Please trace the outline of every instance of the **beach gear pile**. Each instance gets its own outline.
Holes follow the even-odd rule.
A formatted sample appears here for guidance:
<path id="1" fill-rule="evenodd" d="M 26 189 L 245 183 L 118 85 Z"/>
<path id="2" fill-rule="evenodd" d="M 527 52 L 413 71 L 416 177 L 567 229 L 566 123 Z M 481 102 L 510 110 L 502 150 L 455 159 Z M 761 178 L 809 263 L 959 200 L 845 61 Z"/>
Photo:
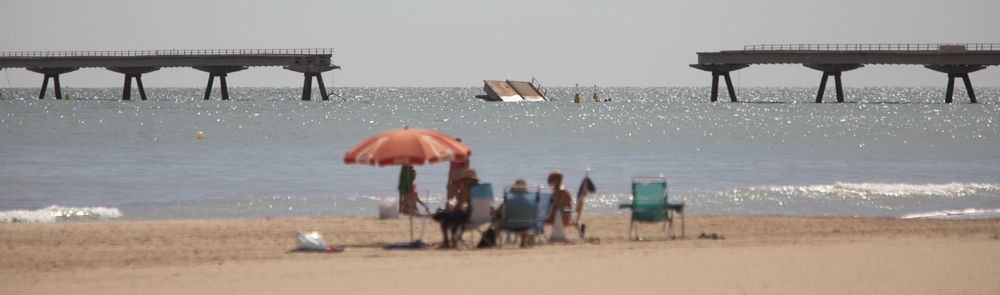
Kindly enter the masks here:
<path id="1" fill-rule="evenodd" d="M 295 250 L 298 251 L 332 252 L 342 252 L 343 248 L 335 246 L 327 246 L 322 235 L 315 231 L 307 233 L 298 230 L 296 237 L 296 245 Z"/>

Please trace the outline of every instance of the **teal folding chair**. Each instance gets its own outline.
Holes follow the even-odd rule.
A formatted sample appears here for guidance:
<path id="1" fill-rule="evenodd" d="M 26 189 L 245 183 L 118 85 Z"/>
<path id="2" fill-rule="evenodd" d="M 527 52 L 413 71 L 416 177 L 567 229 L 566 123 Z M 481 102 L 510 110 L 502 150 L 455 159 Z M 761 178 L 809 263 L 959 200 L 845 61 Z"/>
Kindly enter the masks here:
<path id="1" fill-rule="evenodd" d="M 683 227 L 683 215 L 684 203 L 672 204 L 668 202 L 668 187 L 666 178 L 662 177 L 636 177 L 632 179 L 632 204 L 620 206 L 620 208 L 628 208 L 632 211 L 631 215 L 629 231 L 629 239 L 634 240 L 639 240 L 638 223 L 664 223 L 663 230 L 669 232 L 669 237 L 674 238 L 673 229 L 674 217 L 675 213 L 681 214 L 682 228 L 682 238 L 685 235 Z"/>

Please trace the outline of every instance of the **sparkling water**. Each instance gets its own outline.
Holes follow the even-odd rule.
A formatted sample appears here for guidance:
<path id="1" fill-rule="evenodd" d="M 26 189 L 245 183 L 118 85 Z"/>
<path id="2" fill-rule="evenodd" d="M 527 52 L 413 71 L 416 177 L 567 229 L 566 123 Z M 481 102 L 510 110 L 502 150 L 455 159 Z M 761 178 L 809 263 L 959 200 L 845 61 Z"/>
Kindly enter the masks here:
<path id="1" fill-rule="evenodd" d="M 375 133 L 405 126 L 432 128 L 461 138 L 473 149 L 472 163 L 482 181 L 493 183 L 498 199 L 502 188 L 520 178 L 540 185 L 552 169 L 566 173 L 566 185 L 574 194 L 588 168 L 598 191 L 587 200 L 587 213 L 615 213 L 619 203 L 628 202 L 631 176 L 666 176 L 672 201 L 686 201 L 690 212 L 710 214 L 758 214 L 923 217 L 960 216 L 1000 217 L 1000 88 L 979 88 L 980 104 L 968 104 L 963 92 L 956 93 L 956 104 L 944 104 L 942 88 L 846 88 L 847 103 L 814 104 L 814 88 L 741 88 L 738 95 L 746 103 L 709 103 L 707 88 L 601 88 L 600 97 L 610 102 L 592 102 L 588 91 L 582 104 L 572 104 L 573 88 L 550 88 L 551 102 L 525 103 L 484 102 L 474 98 L 480 88 L 340 88 L 332 101 L 299 101 L 299 88 L 232 88 L 233 101 L 202 100 L 202 88 L 149 88 L 149 101 L 119 102 L 119 88 L 69 89 L 70 100 L 36 99 L 37 89 L 4 89 L 0 107 L 0 222 L 114 218 L 147 219 L 285 216 L 376 215 L 376 200 L 394 197 L 399 168 L 345 165 L 341 159 L 348 148 Z M 419 193 L 435 207 L 441 205 L 448 164 L 417 166 Z"/>

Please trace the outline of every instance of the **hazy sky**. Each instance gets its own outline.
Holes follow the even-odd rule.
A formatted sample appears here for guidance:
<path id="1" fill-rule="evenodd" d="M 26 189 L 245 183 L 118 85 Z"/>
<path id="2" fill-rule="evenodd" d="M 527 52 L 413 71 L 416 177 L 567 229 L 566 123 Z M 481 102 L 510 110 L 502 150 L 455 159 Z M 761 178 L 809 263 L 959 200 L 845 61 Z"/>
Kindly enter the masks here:
<path id="1" fill-rule="evenodd" d="M 547 86 L 597 85 L 608 86 L 708 86 L 710 75 L 687 66 L 697 61 L 695 52 L 739 49 L 748 44 L 796 43 L 1000 43 L 1000 0 L 818 1 L 796 0 L 754 1 L 549 1 L 535 0 L 479 1 L 461 0 L 405 1 L 221 1 L 193 0 L 147 1 L 75 0 L 0 0 L 0 51 L 63 50 L 267 48 L 335 48 L 334 61 L 345 69 L 336 72 L 336 86 L 481 86 L 483 79 L 538 79 Z M 915 66 L 870 66 L 844 74 L 845 86 L 944 86 L 946 75 Z M 740 86 L 817 86 L 821 73 L 796 65 L 750 66 L 733 77 Z M 273 68 L 255 68 L 229 75 L 228 83 L 235 86 L 301 86 L 302 74 Z M 165 69 L 143 76 L 146 86 L 204 86 L 208 74 L 191 69 Z M 63 84 L 72 87 L 121 86 L 123 76 L 101 69 L 84 69 L 62 76 Z M 42 76 L 20 69 L 8 69 L 0 79 L 0 85 L 26 86 L 39 87 Z M 1000 67 L 992 67 L 971 75 L 975 86 L 1000 86 Z"/>

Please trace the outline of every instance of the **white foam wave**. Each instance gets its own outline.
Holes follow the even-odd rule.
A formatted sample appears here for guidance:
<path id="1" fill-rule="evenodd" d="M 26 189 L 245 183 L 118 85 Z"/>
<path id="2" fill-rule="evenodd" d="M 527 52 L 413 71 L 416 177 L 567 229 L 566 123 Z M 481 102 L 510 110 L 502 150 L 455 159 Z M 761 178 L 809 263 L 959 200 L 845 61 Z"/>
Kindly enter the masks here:
<path id="1" fill-rule="evenodd" d="M 79 220 L 103 220 L 119 218 L 123 215 L 118 208 L 98 207 L 63 207 L 54 205 L 48 207 L 35 210 L 20 210 L 0 211 L 0 222 L 8 223 L 15 222 L 42 223 L 50 223 L 58 221 Z"/>
<path id="2" fill-rule="evenodd" d="M 969 219 L 992 218 L 996 218 L 1000 217 L 1000 208 L 996 209 L 983 209 L 969 208 L 971 209 L 957 210 L 947 210 L 910 214 L 902 216 L 903 219 L 923 219 L 927 218 L 936 219 Z"/>
<path id="3" fill-rule="evenodd" d="M 787 186 L 760 187 L 750 189 L 758 191 L 763 190 L 785 194 L 826 195 L 836 195 L 853 197 L 866 198 L 874 196 L 901 197 L 916 196 L 957 197 L 963 197 L 986 191 L 1000 192 L 1000 186 L 995 184 L 975 183 L 918 184 L 890 183 L 850 183 L 838 182 L 833 184 L 827 185 Z"/>

